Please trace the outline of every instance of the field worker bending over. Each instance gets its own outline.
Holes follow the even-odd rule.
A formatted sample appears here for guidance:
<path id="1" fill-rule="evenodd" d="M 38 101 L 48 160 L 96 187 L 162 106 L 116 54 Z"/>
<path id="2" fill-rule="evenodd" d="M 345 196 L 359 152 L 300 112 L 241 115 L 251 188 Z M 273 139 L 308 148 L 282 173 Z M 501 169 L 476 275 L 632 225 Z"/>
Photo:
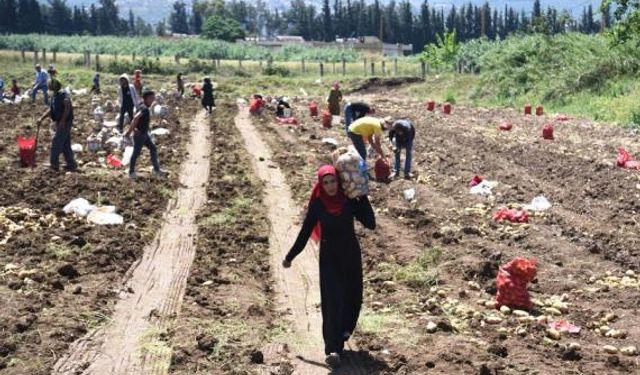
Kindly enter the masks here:
<path id="1" fill-rule="evenodd" d="M 352 122 L 373 113 L 373 109 L 366 103 L 362 102 L 350 102 L 345 105 L 344 109 L 345 123 L 345 130 L 348 135 L 349 127 Z"/>
<path id="2" fill-rule="evenodd" d="M 129 167 L 129 177 L 132 181 L 136 179 L 135 168 L 135 164 L 144 146 L 149 149 L 155 175 L 162 176 L 165 174 L 160 168 L 157 153 L 157 149 L 149 134 L 150 126 L 150 108 L 155 100 L 155 92 L 146 89 L 143 93 L 143 102 L 140 106 L 138 111 L 125 135 L 128 138 L 133 132 L 134 148 Z"/>
<path id="3" fill-rule="evenodd" d="M 61 152 L 64 156 L 66 165 L 65 168 L 68 171 L 77 171 L 77 166 L 71 146 L 71 130 L 74 117 L 72 104 L 68 94 L 61 90 L 62 86 L 57 79 L 53 78 L 49 84 L 49 88 L 53 92 L 50 107 L 42 116 L 38 121 L 40 125 L 48 115 L 54 123 L 54 128 L 55 132 L 52 141 L 50 155 L 50 168 L 54 171 L 59 171 L 59 156 Z"/>
<path id="4" fill-rule="evenodd" d="M 388 135 L 393 150 L 395 154 L 395 172 L 389 177 L 392 179 L 400 176 L 400 154 L 403 147 L 406 151 L 404 169 L 404 178 L 409 180 L 412 176 L 411 173 L 412 153 L 413 143 L 415 136 L 415 128 L 412 122 L 405 119 L 394 121 Z"/>
<path id="5" fill-rule="evenodd" d="M 47 86 L 48 75 L 41 67 L 39 63 L 35 67 L 36 74 L 34 83 L 31 90 L 31 94 L 32 102 L 35 102 L 36 96 L 38 91 L 42 91 L 44 98 L 44 104 L 48 106 L 49 104 L 49 99 L 48 95 Z"/>
<path id="6" fill-rule="evenodd" d="M 277 104 L 276 115 L 276 116 L 281 118 L 285 117 L 289 117 L 291 113 L 290 109 L 291 109 L 290 103 L 289 102 L 289 98 L 285 96 L 280 99 Z M 286 114 L 288 112 L 289 116 L 285 116 Z"/>
<path id="7" fill-rule="evenodd" d="M 385 120 L 366 116 L 355 121 L 348 127 L 348 136 L 352 141 L 354 146 L 362 158 L 366 161 L 367 157 L 366 149 L 364 139 L 367 139 L 369 143 L 375 150 L 379 158 L 385 158 L 385 156 L 381 146 L 381 139 L 386 128 L 386 124 Z"/>
<path id="8" fill-rule="evenodd" d="M 119 79 L 118 100 L 120 107 L 120 113 L 118 121 L 117 128 L 121 133 L 123 132 L 124 114 L 127 113 L 130 120 L 133 119 L 134 113 L 139 104 L 139 99 L 135 87 L 130 82 L 127 74 L 122 74 Z"/>
<path id="9" fill-rule="evenodd" d="M 320 250 L 319 261 L 321 294 L 322 328 L 325 347 L 326 363 L 334 368 L 339 366 L 345 343 L 354 332 L 361 308 L 363 291 L 361 249 L 354 230 L 354 219 L 358 220 L 367 228 L 373 230 L 376 226 L 374 213 L 367 196 L 348 200 L 339 187 L 337 172 L 333 166 L 325 165 L 318 170 L 316 183 L 312 191 L 307 213 L 300 231 L 294 244 L 283 261 L 283 268 L 289 268 L 295 257 L 301 253 L 311 236 L 320 242 Z"/>
<path id="10" fill-rule="evenodd" d="M 12 80 L 12 85 L 10 90 L 11 94 L 10 95 L 10 99 L 15 102 L 17 97 L 20 95 L 21 91 L 19 86 L 18 85 L 17 80 L 18 79 L 14 78 Z"/>

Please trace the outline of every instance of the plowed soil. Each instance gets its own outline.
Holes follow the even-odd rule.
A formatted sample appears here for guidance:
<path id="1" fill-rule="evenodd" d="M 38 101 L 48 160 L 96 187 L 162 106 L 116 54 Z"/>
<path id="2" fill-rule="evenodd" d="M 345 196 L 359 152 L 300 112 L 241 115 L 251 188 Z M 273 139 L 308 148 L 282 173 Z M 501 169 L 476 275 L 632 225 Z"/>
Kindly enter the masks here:
<path id="1" fill-rule="evenodd" d="M 39 105 L 0 106 L 0 122 L 5 126 L 0 137 L 0 174 L 4 183 L 0 193 L 0 234 L 7 242 L 0 244 L 0 300 L 3 304 L 0 314 L 0 372 L 8 374 L 49 374 L 54 361 L 65 352 L 69 344 L 91 330 L 108 322 L 115 298 L 120 291 L 125 273 L 141 254 L 143 248 L 154 236 L 168 200 L 178 185 L 178 167 L 183 157 L 185 133 L 180 127 L 195 113 L 196 101 L 167 101 L 171 113 L 163 124 L 154 119 L 152 123 L 168 128 L 172 134 L 157 139 L 161 166 L 170 173 L 167 179 L 151 179 L 144 171 L 149 169 L 148 151 L 144 151 L 137 168 L 142 176 L 137 182 L 131 183 L 124 172 L 101 165 L 101 155 L 81 153 L 76 156 L 80 163 L 80 173 L 52 173 L 47 170 L 50 137 L 46 124 L 40 132 L 38 166 L 33 169 L 19 168 L 15 136 L 35 131 L 34 120 L 46 109 Z M 115 205 L 125 221 L 124 226 L 96 226 L 63 213 L 62 208 L 71 200 L 82 196 L 94 204 Z M 93 127 L 89 96 L 73 98 L 75 117 L 72 141 L 83 145 Z M 102 103 L 108 99 L 115 100 L 115 91 L 102 96 Z M 116 114 L 107 114 L 106 119 L 111 121 Z"/>
<path id="2" fill-rule="evenodd" d="M 637 344 L 640 334 L 638 270 L 640 263 L 637 214 L 640 173 L 615 167 L 617 148 L 622 146 L 634 153 L 640 151 L 634 133 L 619 127 L 577 119 L 556 120 L 555 116 L 527 117 L 513 110 L 455 107 L 451 115 L 427 112 L 422 103 L 388 91 L 383 94 L 352 96 L 373 103 L 380 115 L 414 120 L 418 132 L 413 154 L 415 179 L 371 184 L 371 196 L 380 226 L 373 235 L 362 231 L 366 277 L 366 305 L 356 342 L 383 365 L 378 373 L 413 374 L 624 374 L 640 372 L 639 357 L 608 353 L 602 348 L 607 344 L 619 349 Z M 323 144 L 322 137 L 333 137 L 342 145 L 349 144 L 343 128 L 323 129 L 318 119 L 309 118 L 306 99 L 295 102 L 294 111 L 302 125 L 286 126 L 275 124 L 272 112 L 254 120 L 268 137 L 280 167 L 284 170 L 301 205 L 307 200 L 318 166 L 329 161 L 332 146 Z M 489 303 L 496 294 L 495 279 L 499 266 L 518 256 L 538 259 L 538 277 L 528 288 L 537 305 L 525 319 L 498 311 Z M 492 222 L 492 214 L 502 205 L 526 205 L 537 195 L 545 195 L 553 205 L 549 211 L 533 214 L 528 225 Z M 469 194 L 469 183 L 474 174 L 500 182 L 491 199 Z M 580 334 L 556 334 L 547 331 L 547 322 L 566 320 L 582 328 Z M 555 141 L 542 140 L 542 127 L 546 122 L 555 123 Z M 515 125 L 511 132 L 497 131 L 497 126 L 507 120 Z M 415 188 L 415 200 L 403 199 L 403 190 Z M 426 331 L 428 321 L 438 325 L 435 334 Z M 618 338 L 604 335 L 610 329 L 622 331 Z M 499 323 L 490 325 L 488 317 L 500 317 Z M 561 312 L 548 308 L 561 305 Z"/>
<path id="3" fill-rule="evenodd" d="M 242 138 L 234 124 L 235 104 L 220 104 L 211 118 L 211 131 L 212 147 L 209 182 L 207 188 L 208 202 L 198 215 L 198 238 L 196 254 L 189 279 L 181 313 L 176 325 L 170 329 L 168 341 L 174 352 L 169 374 L 236 374 L 289 373 L 291 366 L 286 359 L 266 364 L 264 347 L 276 337 L 287 329 L 279 324 L 280 318 L 274 313 L 273 284 L 269 260 L 269 226 L 262 200 L 262 185 L 254 175 L 248 153 L 244 149 Z"/>

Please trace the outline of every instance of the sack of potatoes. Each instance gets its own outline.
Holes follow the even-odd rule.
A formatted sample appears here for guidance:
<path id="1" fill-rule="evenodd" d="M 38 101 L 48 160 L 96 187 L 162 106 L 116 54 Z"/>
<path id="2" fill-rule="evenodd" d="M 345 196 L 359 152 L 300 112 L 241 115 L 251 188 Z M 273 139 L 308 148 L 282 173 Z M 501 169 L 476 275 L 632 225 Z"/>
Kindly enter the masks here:
<path id="1" fill-rule="evenodd" d="M 348 148 L 341 147 L 333 153 L 334 164 L 339 175 L 341 185 L 345 195 L 351 199 L 368 194 L 368 176 L 365 163 L 352 145 Z"/>

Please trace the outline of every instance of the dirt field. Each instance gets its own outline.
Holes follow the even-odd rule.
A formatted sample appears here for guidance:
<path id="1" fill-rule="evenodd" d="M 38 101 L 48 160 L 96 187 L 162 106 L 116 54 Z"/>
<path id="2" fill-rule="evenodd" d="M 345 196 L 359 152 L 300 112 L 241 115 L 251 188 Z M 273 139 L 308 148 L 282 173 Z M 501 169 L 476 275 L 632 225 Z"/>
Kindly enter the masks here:
<path id="1" fill-rule="evenodd" d="M 264 367 L 265 343 L 270 342 L 285 330 L 275 312 L 273 289 L 269 259 L 269 227 L 262 203 L 262 187 L 252 174 L 252 167 L 234 123 L 234 117 L 237 110 L 233 103 L 219 106 L 211 120 L 212 153 L 209 182 L 207 190 L 208 202 L 199 215 L 199 229 L 196 256 L 189 279 L 182 311 L 176 324 L 169 332 L 169 342 L 174 350 L 170 372 L 176 374 L 210 374 L 225 373 L 234 374 L 257 373 Z M 273 371 L 285 371 L 291 366 L 285 361 L 272 367 Z"/>
<path id="2" fill-rule="evenodd" d="M 349 97 L 372 102 L 381 116 L 408 117 L 416 123 L 417 139 L 414 145 L 414 180 L 372 184 L 371 196 L 380 224 L 375 233 L 362 232 L 366 277 L 366 308 L 361 318 L 357 344 L 383 363 L 378 373 L 423 374 L 625 374 L 640 371 L 639 357 L 607 353 L 603 347 L 610 344 L 618 349 L 636 344 L 640 336 L 638 312 L 640 294 L 636 274 L 639 270 L 637 204 L 640 174 L 615 167 L 617 148 L 623 145 L 633 153 L 640 151 L 634 134 L 622 128 L 575 119 L 555 122 L 555 141 L 542 140 L 542 124 L 554 121 L 555 116 L 526 117 L 512 110 L 455 107 L 451 115 L 427 112 L 422 102 L 411 100 L 383 85 L 368 85 L 365 92 L 355 92 Z M 301 204 L 307 200 L 318 165 L 330 161 L 331 146 L 322 144 L 323 137 L 332 137 L 347 145 L 343 129 L 324 130 L 317 119 L 309 118 L 306 99 L 296 102 L 294 112 L 302 122 L 297 126 L 277 125 L 270 115 L 253 121 L 264 131 Z M 538 278 L 528 287 L 537 305 L 525 318 L 499 312 L 487 302 L 495 296 L 495 277 L 499 266 L 518 256 L 533 257 L 538 260 Z M 502 205 L 524 205 L 542 193 L 554 206 L 548 211 L 532 216 L 528 225 L 494 223 L 491 215 Z M 469 194 L 469 183 L 474 174 L 500 182 L 491 199 Z M 581 333 L 556 335 L 547 330 L 547 323 L 562 319 L 581 327 Z M 416 198 L 410 202 L 402 198 L 404 189 L 416 188 Z M 497 131 L 497 125 L 508 120 L 515 126 L 511 132 Z M 438 325 L 435 333 L 426 332 L 429 321 Z M 619 338 L 604 336 L 607 329 L 620 331 L 608 334 Z"/>
<path id="3" fill-rule="evenodd" d="M 108 322 L 113 303 L 126 272 L 134 261 L 138 259 L 145 244 L 150 241 L 159 225 L 166 203 L 178 185 L 177 171 L 184 154 L 184 133 L 180 127 L 193 116 L 197 102 L 168 100 L 170 115 L 162 125 L 154 118 L 153 123 L 168 128 L 172 134 L 157 138 L 161 166 L 170 173 L 168 178 L 155 180 L 149 177 L 150 163 L 147 150 L 137 163 L 141 178 L 133 184 L 126 177 L 126 173 L 103 166 L 99 160 L 105 156 L 84 152 L 76 155 L 81 173 L 54 174 L 47 169 L 50 138 L 47 124 L 41 129 L 37 168 L 33 169 L 19 168 L 15 136 L 35 130 L 33 119 L 44 112 L 44 106 L 24 103 L 19 106 L 0 106 L 0 121 L 5 127 L 0 135 L 1 177 L 5 183 L 0 194 L 0 235 L 4 242 L 0 246 L 0 298 L 4 306 L 0 313 L 0 372 L 8 374 L 49 374 L 53 363 L 73 341 L 91 330 Z M 93 203 L 116 206 L 118 213 L 124 217 L 125 226 L 97 226 L 63 213 L 62 207 L 76 197 L 83 197 Z M 93 119 L 90 115 L 90 95 L 73 97 L 75 116 L 72 140 L 86 147 L 86 139 L 93 129 Z M 115 91 L 101 95 L 101 104 L 108 99 L 115 101 Z M 113 120 L 114 113 L 105 115 L 106 120 Z M 152 79 L 151 84 L 160 84 Z"/>
<path id="4" fill-rule="evenodd" d="M 557 120 L 555 116 L 529 117 L 512 110 L 456 107 L 451 115 L 426 110 L 423 101 L 413 100 L 404 94 L 410 79 L 368 80 L 350 90 L 349 100 L 365 100 L 375 105 L 377 115 L 412 119 L 418 132 L 414 147 L 413 179 L 371 183 L 370 197 L 378 218 L 375 232 L 358 229 L 365 268 L 365 305 L 346 359 L 362 374 L 576 374 L 631 374 L 640 372 L 638 353 L 621 353 L 640 340 L 640 253 L 637 212 L 640 208 L 640 173 L 615 167 L 618 146 L 640 155 L 636 134 L 623 128 L 576 119 Z M 30 130 L 37 106 L 0 106 L 0 123 L 15 125 L 0 133 L 0 172 L 5 184 L 0 194 L 0 300 L 5 307 L 0 313 L 0 374 L 50 374 L 53 363 L 67 352 L 70 343 L 111 322 L 115 302 L 139 291 L 122 290 L 130 270 L 160 228 L 167 204 L 181 187 L 177 175 L 186 156 L 199 166 L 200 154 L 186 152 L 185 143 L 192 128 L 187 127 L 198 109 L 196 101 L 169 101 L 170 115 L 165 124 L 172 134 L 158 140 L 160 160 L 170 177 L 158 181 L 149 177 L 150 164 L 146 150 L 139 162 L 140 180 L 131 184 L 124 172 L 101 166 L 101 155 L 79 154 L 81 173 L 53 174 L 45 168 L 50 142 L 48 131 L 42 132 L 38 168 L 26 169 L 18 167 L 15 137 Z M 171 316 L 148 315 L 149 322 L 164 321 L 139 357 L 160 359 L 153 373 L 194 374 L 265 374 L 328 373 L 322 363 L 296 358 L 301 331 L 291 319 L 301 314 L 282 302 L 281 277 L 294 277 L 273 269 L 270 253 L 288 238 L 272 238 L 274 202 L 269 203 L 264 177 L 253 168 L 257 150 L 245 149 L 246 126 L 241 132 L 234 122 L 237 108 L 229 99 L 209 118 L 211 147 L 206 205 L 197 213 L 196 249 L 183 301 L 174 301 Z M 259 160 L 269 168 L 282 170 L 302 216 L 319 165 L 330 162 L 334 147 L 322 140 L 328 136 L 348 146 L 342 126 L 324 130 L 318 118 L 311 118 L 306 107 L 311 98 L 292 98 L 300 125 L 277 125 L 271 112 L 252 118 L 256 133 L 267 142 L 273 155 Z M 497 268 L 518 256 L 537 259 L 538 276 L 529 286 L 535 307 L 528 312 L 495 309 Z M 125 221 L 125 226 L 97 226 L 64 214 L 61 207 L 78 196 L 103 205 L 115 205 Z M 541 194 L 548 198 L 553 208 L 531 215 L 527 224 L 496 223 L 491 216 L 501 206 L 520 207 Z M 74 97 L 76 112 L 75 142 L 82 144 L 91 131 L 90 97 Z M 489 198 L 470 194 L 469 183 L 475 174 L 499 183 Z M 550 330 L 547 324 L 565 320 L 581 328 L 577 335 Z M 542 140 L 542 126 L 549 121 L 555 124 L 555 141 Z M 179 279 L 167 298 L 180 299 L 185 280 Z M 498 131 L 497 126 L 507 120 L 514 124 L 511 132 Z M 318 303 L 301 298 L 309 311 L 317 313 Z M 416 189 L 412 200 L 403 197 L 407 189 Z M 290 231 L 290 244 L 295 238 L 297 227 Z M 302 287 L 288 293 L 308 293 Z"/>

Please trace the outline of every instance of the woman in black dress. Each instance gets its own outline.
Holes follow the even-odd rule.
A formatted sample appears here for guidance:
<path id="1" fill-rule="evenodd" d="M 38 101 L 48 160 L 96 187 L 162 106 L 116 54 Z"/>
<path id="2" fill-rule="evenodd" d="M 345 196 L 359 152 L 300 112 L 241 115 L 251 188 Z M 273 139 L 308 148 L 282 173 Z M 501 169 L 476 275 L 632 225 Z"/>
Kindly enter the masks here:
<path id="1" fill-rule="evenodd" d="M 296 241 L 283 262 L 284 268 L 289 268 L 294 258 L 303 250 L 310 236 L 320 240 L 320 273 L 321 301 L 323 321 L 323 334 L 325 345 L 326 363 L 333 367 L 339 366 L 344 344 L 349 338 L 356 326 L 362 302 L 363 285 L 361 251 L 354 229 L 354 219 L 358 220 L 366 227 L 373 230 L 376 226 L 374 212 L 366 196 L 354 199 L 347 199 L 339 189 L 337 172 L 333 166 L 322 166 L 318 172 L 318 179 L 311 196 L 306 217 Z"/>
<path id="2" fill-rule="evenodd" d="M 214 97 L 213 90 L 213 86 L 211 81 L 209 77 L 204 77 L 204 83 L 202 87 L 203 96 L 202 99 L 202 104 L 208 114 L 212 114 L 212 107 L 215 107 Z"/>

